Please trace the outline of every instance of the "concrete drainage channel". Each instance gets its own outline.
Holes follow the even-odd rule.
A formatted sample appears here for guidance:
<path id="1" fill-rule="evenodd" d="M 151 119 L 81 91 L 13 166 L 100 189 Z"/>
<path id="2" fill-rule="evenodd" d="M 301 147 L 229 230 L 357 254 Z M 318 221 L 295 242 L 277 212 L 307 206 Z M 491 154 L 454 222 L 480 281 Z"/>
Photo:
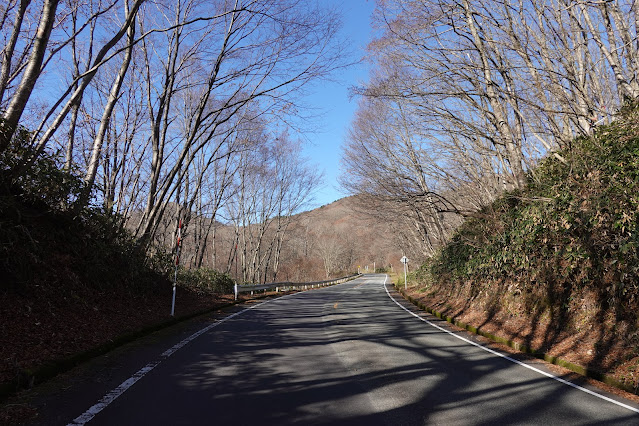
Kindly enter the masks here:
<path id="1" fill-rule="evenodd" d="M 503 344 L 511 348 L 547 362 L 567 369 L 578 374 L 601 382 L 608 385 L 632 394 L 639 395 L 639 384 L 636 386 L 624 383 L 612 377 L 548 354 L 540 352 L 511 340 L 490 333 L 451 317 L 445 315 L 425 305 L 418 300 L 405 293 L 404 289 L 394 284 L 396 290 L 407 300 L 420 309 L 436 317 L 474 334 L 479 335 L 497 343 Z"/>

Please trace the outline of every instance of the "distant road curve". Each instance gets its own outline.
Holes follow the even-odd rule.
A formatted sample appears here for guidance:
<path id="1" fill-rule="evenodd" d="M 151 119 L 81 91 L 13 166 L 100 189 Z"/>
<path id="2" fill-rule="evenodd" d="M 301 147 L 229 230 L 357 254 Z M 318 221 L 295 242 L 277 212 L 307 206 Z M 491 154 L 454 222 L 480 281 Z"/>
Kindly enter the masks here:
<path id="1" fill-rule="evenodd" d="M 639 424 L 639 406 L 631 402 L 559 381 L 544 370 L 537 370 L 486 349 L 465 338 L 465 333 L 451 333 L 434 320 L 426 321 L 393 299 L 386 288 L 386 275 L 366 275 L 345 284 L 281 297 L 232 314 L 173 345 L 90 406 L 66 400 L 77 413 L 67 424 L 171 424 L 267 425 L 310 424 L 376 425 L 461 424 L 591 424 L 622 425 Z"/>

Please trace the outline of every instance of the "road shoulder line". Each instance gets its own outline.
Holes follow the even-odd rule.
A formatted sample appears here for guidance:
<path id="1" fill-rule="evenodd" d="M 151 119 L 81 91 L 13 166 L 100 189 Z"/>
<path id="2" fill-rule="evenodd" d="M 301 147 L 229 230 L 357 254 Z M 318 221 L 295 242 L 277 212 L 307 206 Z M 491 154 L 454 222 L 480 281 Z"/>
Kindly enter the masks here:
<path id="1" fill-rule="evenodd" d="M 157 360 L 150 362 L 124 381 L 117 387 L 109 392 L 95 404 L 82 414 L 71 421 L 67 426 L 75 426 L 84 425 L 92 419 L 131 387 L 139 380 L 180 349 L 203 334 L 231 319 L 274 300 L 278 300 L 298 293 L 284 296 L 268 300 L 251 306 L 223 318 L 197 331 L 165 351 L 161 354 Z"/>
<path id="2" fill-rule="evenodd" d="M 396 300 L 390 293 L 387 287 L 388 275 L 386 275 L 383 285 L 385 291 L 389 298 L 399 307 L 421 321 L 426 323 L 431 326 L 452 336 L 474 346 L 482 349 L 492 354 L 500 357 L 547 377 L 578 390 L 634 412 L 639 414 L 639 409 L 633 407 L 573 383 L 552 374 L 539 369 L 494 350 L 452 332 L 416 314 L 405 307 Z"/>

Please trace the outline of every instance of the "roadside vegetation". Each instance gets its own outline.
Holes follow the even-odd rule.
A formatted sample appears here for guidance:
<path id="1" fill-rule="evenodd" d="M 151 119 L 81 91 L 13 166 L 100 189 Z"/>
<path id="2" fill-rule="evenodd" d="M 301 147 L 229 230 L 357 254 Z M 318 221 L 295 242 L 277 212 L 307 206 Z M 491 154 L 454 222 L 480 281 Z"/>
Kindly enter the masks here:
<path id="1" fill-rule="evenodd" d="M 0 389 L 32 384 L 37 367 L 95 347 L 168 318 L 178 232 L 183 237 L 176 316 L 186 315 L 229 302 L 233 282 L 304 281 L 345 274 L 357 269 L 401 272 L 401 255 L 422 266 L 409 277 L 410 294 L 443 313 L 518 340 L 533 349 L 557 355 L 639 387 L 639 79 L 639 2 L 627 0 L 596 2 L 578 0 L 563 8 L 542 0 L 508 1 L 378 0 L 372 17 L 376 37 L 369 43 L 370 81 L 351 90 L 360 103 L 343 149 L 343 188 L 354 196 L 302 215 L 323 177 L 302 154 L 301 143 L 316 112 L 304 108 L 308 92 L 350 65 L 338 10 L 319 2 L 257 0 L 237 9 L 232 2 L 146 1 L 75 2 L 10 0 L 0 8 L 0 37 L 3 57 L 0 75 Z"/>
<path id="2" fill-rule="evenodd" d="M 3 152 L 0 158 L 0 167 L 3 171 L 0 192 L 0 259 L 4 271 L 3 280 L 6 286 L 16 291 L 27 294 L 39 286 L 38 282 L 46 282 L 64 292 L 72 288 L 74 283 L 82 283 L 101 290 L 117 289 L 130 293 L 144 292 L 159 278 L 166 267 L 167 260 L 159 252 L 148 265 L 144 248 L 137 244 L 133 236 L 122 227 L 123 218 L 98 206 L 77 207 L 74 203 L 84 187 L 83 181 L 72 173 L 61 169 L 57 157 L 43 154 L 16 179 L 11 174 L 13 163 L 16 159 L 27 155 L 29 131 L 22 129 L 23 138 L 15 138 L 10 150 Z M 62 268 L 74 272 L 69 275 L 60 273 Z"/>
<path id="3" fill-rule="evenodd" d="M 304 91 L 349 65 L 338 12 L 322 4 L 294 0 L 252 1 L 249 6 L 231 2 L 115 0 L 107 2 L 7 1 L 0 6 L 0 305 L 0 393 L 39 381 L 38 368 L 116 340 L 119 336 L 170 320 L 171 292 L 179 232 L 183 242 L 178 273 L 177 318 L 229 302 L 233 282 L 264 282 L 285 274 L 297 252 L 315 256 L 309 230 L 300 249 L 284 239 L 289 233 L 293 216 L 302 211 L 321 182 L 321 173 L 302 156 L 301 139 L 313 114 L 303 106 Z"/>
<path id="4" fill-rule="evenodd" d="M 76 202 L 85 185 L 80 178 L 60 167 L 60 157 L 43 154 L 16 180 L 9 175 L 13 163 L 17 157 L 27 156 L 29 131 L 22 128 L 11 147 L 20 154 L 8 151 L 0 157 L 0 301 L 2 308 L 0 324 L 0 400 L 17 389 L 31 386 L 97 353 L 107 350 L 144 330 L 150 330 L 176 321 L 170 316 L 175 264 L 175 251 L 168 251 L 165 245 L 155 244 L 150 247 L 141 243 L 125 225 L 124 217 L 101 204 L 78 207 Z M 282 249 L 282 278 L 294 281 L 312 281 L 323 277 L 327 260 L 319 255 L 314 247 L 322 241 L 333 250 L 333 254 L 350 253 L 350 260 L 332 264 L 331 276 L 348 274 L 351 263 L 377 256 L 380 260 L 384 232 L 374 231 L 370 222 L 362 226 L 345 200 L 295 217 L 289 231 L 289 241 Z M 183 318 L 232 303 L 234 280 L 229 274 L 206 266 L 197 267 L 187 260 L 194 258 L 193 238 L 186 238 L 177 272 L 178 284 L 175 317 Z M 337 237 L 322 230 L 349 230 L 353 238 L 350 252 L 340 252 Z M 356 236 L 371 242 L 364 250 L 355 251 Z M 217 225 L 228 235 L 233 235 L 234 227 Z M 0 425 L 7 418 L 13 414 L 0 410 Z M 245 300 L 253 298 L 243 292 L 238 299 Z M 169 228 L 165 240 L 170 241 L 173 229 Z M 229 248 L 217 250 L 229 257 Z M 373 233 L 381 242 L 361 232 Z"/>
<path id="5" fill-rule="evenodd" d="M 19 180 L 8 179 L 10 164 L 17 156 L 7 150 L 0 158 L 1 177 L 0 188 L 0 284 L 0 303 L 2 307 L 2 319 L 0 323 L 0 397 L 11 391 L 42 379 L 35 373 L 41 368 L 106 344 L 127 333 L 135 332 L 170 319 L 171 287 L 171 273 L 174 269 L 174 255 L 156 246 L 151 255 L 122 224 L 121 216 L 100 206 L 76 207 L 73 202 L 84 187 L 81 179 L 61 169 L 56 156 L 42 155 L 24 171 Z M 176 316 L 186 315 L 229 302 L 232 298 L 232 281 L 227 275 L 208 269 L 180 270 L 179 279 L 180 285 Z M 27 152 L 26 137 L 15 138 L 11 149 Z M 23 136 L 30 134 L 22 128 Z"/>
<path id="6" fill-rule="evenodd" d="M 639 381 L 639 289 L 638 138 L 639 60 L 639 5 L 633 1 L 593 2 L 578 0 L 561 7 L 545 0 L 497 1 L 387 0 L 377 2 L 372 18 L 377 31 L 367 50 L 372 69 L 368 81 L 353 89 L 359 105 L 343 148 L 342 185 L 379 219 L 393 224 L 394 234 L 411 266 L 425 264 L 409 277 L 410 296 L 448 316 L 514 340 L 532 349 L 567 358 L 589 369 L 609 373 L 637 388 Z"/>
<path id="7" fill-rule="evenodd" d="M 566 160 L 566 164 L 549 157 L 528 173 L 528 184 L 524 188 L 506 193 L 463 223 L 448 242 L 413 275 L 418 280 L 417 293 L 435 298 L 430 302 L 447 301 L 441 308 L 457 315 L 470 311 L 481 312 L 480 323 L 514 321 L 530 324 L 526 330 L 508 330 L 531 347 L 543 351 L 554 351 L 571 338 L 574 346 L 580 345 L 577 335 L 582 341 L 581 364 L 606 372 L 620 371 L 621 379 L 639 386 L 639 109 L 636 105 L 624 108 L 615 122 L 597 129 L 593 136 L 579 138 L 559 153 Z"/>

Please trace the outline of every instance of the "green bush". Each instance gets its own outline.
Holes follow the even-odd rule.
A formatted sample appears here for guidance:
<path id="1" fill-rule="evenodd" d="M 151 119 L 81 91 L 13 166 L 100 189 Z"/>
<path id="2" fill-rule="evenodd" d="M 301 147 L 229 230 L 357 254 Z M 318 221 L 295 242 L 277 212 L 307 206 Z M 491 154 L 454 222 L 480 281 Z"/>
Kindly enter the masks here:
<path id="1" fill-rule="evenodd" d="M 567 160 L 568 166 L 551 157 L 545 159 L 529 174 L 529 184 L 524 190 L 507 193 L 463 224 L 452 238 L 424 268 L 429 271 L 420 274 L 441 284 L 452 282 L 459 286 L 471 283 L 477 295 L 480 287 L 493 294 L 506 290 L 513 282 L 521 292 L 531 295 L 529 308 L 533 309 L 536 300 L 554 300 L 557 305 L 566 305 L 574 292 L 586 289 L 597 294 L 599 302 L 618 316 L 632 318 L 639 306 L 639 107 L 627 107 L 613 124 L 599 128 L 593 137 L 576 139 L 570 148 L 559 153 Z"/>
<path id="2" fill-rule="evenodd" d="M 150 290 L 155 291 L 160 281 L 157 272 L 165 272 L 158 268 L 153 270 L 146 266 L 146 251 L 123 226 L 125 219 L 99 206 L 82 209 L 71 208 L 83 189 L 83 181 L 78 177 L 61 169 L 59 158 L 46 152 L 40 155 L 33 162 L 25 161 L 35 154 L 29 144 L 30 134 L 25 128 L 20 128 L 8 149 L 0 154 L 0 251 L 0 266 L 5 272 L 5 286 L 23 291 L 47 284 L 58 286 L 63 291 L 74 286 L 82 286 L 100 291 L 112 288 L 138 293 Z"/>
<path id="3" fill-rule="evenodd" d="M 29 146 L 31 134 L 27 129 L 20 127 L 8 148 L 0 154 L 0 195 L 14 197 L 22 203 L 36 208 L 54 210 L 63 210 L 76 200 L 84 187 L 83 181 L 77 176 L 60 168 L 60 159 L 55 155 L 45 152 L 41 153 L 34 161 L 29 160 L 34 154 L 33 149 Z"/>
<path id="4" fill-rule="evenodd" d="M 234 282 L 228 275 L 212 269 L 206 268 L 200 268 L 191 270 L 182 268 L 178 269 L 178 284 L 193 288 L 195 288 L 209 292 L 223 294 L 229 294 L 234 292 Z"/>

